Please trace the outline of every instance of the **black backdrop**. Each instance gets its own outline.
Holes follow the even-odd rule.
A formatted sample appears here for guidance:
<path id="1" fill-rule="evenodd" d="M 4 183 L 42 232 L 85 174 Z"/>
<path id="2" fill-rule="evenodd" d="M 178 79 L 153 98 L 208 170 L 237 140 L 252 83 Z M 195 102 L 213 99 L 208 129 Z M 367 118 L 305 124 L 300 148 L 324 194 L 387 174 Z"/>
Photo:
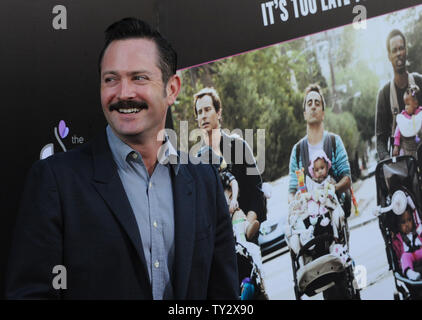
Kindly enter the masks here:
<path id="1" fill-rule="evenodd" d="M 33 162 L 39 159 L 41 147 L 53 142 L 55 152 L 62 151 L 53 131 L 63 119 L 69 129 L 68 136 L 61 139 L 68 150 L 82 140 L 86 142 L 105 125 L 101 110 L 99 96 L 99 80 L 97 72 L 97 58 L 103 39 L 103 31 L 110 23 L 127 16 L 135 16 L 145 20 L 160 30 L 173 44 L 179 55 L 179 68 L 184 68 L 335 27 L 352 23 L 355 16 L 352 11 L 355 0 L 351 0 L 352 5 L 298 19 L 292 17 L 284 23 L 275 14 L 275 24 L 264 26 L 261 11 L 262 0 L 110 0 L 1 0 L 0 5 L 0 98 L 2 114 L 0 121 L 1 160 L 0 283 L 1 297 L 3 297 L 4 277 L 13 226 L 26 174 Z M 369 18 L 422 3 L 422 0 L 362 0 L 358 3 L 366 7 Z M 67 11 L 67 30 L 55 30 L 51 24 L 56 15 L 52 10 L 57 5 L 64 5 Z"/>

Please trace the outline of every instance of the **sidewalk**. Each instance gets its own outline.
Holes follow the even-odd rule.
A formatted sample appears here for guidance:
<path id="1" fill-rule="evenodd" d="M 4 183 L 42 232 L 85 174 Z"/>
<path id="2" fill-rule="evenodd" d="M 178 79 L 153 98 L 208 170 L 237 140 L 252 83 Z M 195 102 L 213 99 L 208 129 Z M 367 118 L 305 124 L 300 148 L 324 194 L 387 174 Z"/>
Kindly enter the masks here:
<path id="1" fill-rule="evenodd" d="M 371 177 L 364 180 L 360 180 L 353 184 L 353 188 L 356 199 L 358 203 L 359 214 L 357 217 L 354 212 L 354 207 L 352 207 L 352 213 L 348 219 L 349 229 L 351 230 L 362 226 L 373 221 L 379 219 L 373 215 L 373 211 L 376 206 L 376 188 L 375 177 Z"/>

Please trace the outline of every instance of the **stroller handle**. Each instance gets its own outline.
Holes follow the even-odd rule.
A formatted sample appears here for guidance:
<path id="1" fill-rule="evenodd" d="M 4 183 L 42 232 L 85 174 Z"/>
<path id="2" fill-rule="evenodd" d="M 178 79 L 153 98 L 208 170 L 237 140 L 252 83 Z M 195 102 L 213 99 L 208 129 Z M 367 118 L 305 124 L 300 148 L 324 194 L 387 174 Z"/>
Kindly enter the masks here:
<path id="1" fill-rule="evenodd" d="M 392 210 L 393 206 L 394 205 L 391 205 L 387 207 L 382 208 L 384 207 L 379 206 L 375 207 L 373 211 L 373 215 L 376 216 L 378 216 L 382 214 Z"/>

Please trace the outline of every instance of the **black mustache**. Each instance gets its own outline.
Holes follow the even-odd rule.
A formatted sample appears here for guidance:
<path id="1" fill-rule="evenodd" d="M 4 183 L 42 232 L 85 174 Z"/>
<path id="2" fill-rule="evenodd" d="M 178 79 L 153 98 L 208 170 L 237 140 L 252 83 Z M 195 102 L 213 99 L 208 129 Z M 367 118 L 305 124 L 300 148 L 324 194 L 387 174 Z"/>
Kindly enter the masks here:
<path id="1" fill-rule="evenodd" d="M 148 109 L 148 105 L 147 103 L 143 101 L 129 100 L 122 100 L 110 105 L 109 108 L 110 111 L 121 109 L 130 108 L 138 108 L 142 110 L 143 109 Z"/>

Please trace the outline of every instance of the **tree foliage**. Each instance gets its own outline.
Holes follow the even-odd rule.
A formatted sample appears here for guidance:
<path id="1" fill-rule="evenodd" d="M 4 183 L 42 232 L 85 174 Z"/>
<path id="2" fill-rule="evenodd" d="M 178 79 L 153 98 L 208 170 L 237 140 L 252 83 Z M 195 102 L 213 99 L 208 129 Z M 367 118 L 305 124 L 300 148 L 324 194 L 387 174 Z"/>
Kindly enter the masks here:
<path id="1" fill-rule="evenodd" d="M 341 108 L 343 112 L 350 112 L 356 121 L 357 129 L 361 137 L 364 141 L 369 142 L 374 135 L 375 129 L 375 114 L 377 91 L 378 93 L 379 80 L 378 76 L 368 67 L 366 63 L 362 61 L 359 61 L 351 66 L 338 72 L 338 79 L 347 85 L 347 91 L 339 96 L 341 96 Z M 364 152 L 365 148 L 361 148 L 360 152 Z"/>
<path id="2" fill-rule="evenodd" d="M 408 55 L 408 60 L 410 64 L 409 71 L 422 73 L 422 35 L 421 31 L 422 25 L 422 14 L 420 14 L 418 19 L 416 19 L 416 22 L 412 24 L 408 33 L 407 32 Z"/>
<path id="3" fill-rule="evenodd" d="M 325 113 L 325 121 L 324 119 L 325 128 L 329 131 L 337 134 L 341 137 L 348 154 L 350 155 L 354 155 L 358 149 L 359 146 L 360 134 L 357 129 L 357 124 L 354 116 L 349 112 L 343 112 L 340 114 L 331 111 L 333 110 L 327 109 Z"/>

